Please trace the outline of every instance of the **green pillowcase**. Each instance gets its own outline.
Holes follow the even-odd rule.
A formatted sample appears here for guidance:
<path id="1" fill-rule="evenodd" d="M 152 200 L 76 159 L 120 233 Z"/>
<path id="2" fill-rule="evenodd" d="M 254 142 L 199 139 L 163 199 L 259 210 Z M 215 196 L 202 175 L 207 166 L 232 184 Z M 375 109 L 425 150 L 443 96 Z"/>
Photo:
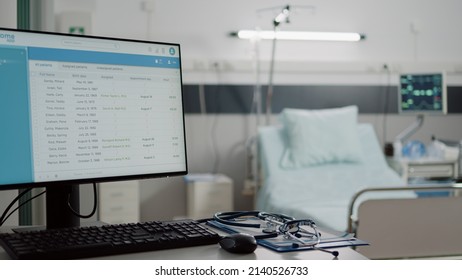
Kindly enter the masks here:
<path id="1" fill-rule="evenodd" d="M 281 163 L 282 168 L 297 168 L 332 163 L 338 163 L 342 162 L 353 163 L 361 162 L 362 158 L 362 153 L 358 136 L 357 127 L 357 120 L 358 110 L 357 106 L 348 106 L 340 108 L 317 110 L 287 109 L 283 110 L 280 117 L 286 134 L 288 146 L 285 151 Z"/>

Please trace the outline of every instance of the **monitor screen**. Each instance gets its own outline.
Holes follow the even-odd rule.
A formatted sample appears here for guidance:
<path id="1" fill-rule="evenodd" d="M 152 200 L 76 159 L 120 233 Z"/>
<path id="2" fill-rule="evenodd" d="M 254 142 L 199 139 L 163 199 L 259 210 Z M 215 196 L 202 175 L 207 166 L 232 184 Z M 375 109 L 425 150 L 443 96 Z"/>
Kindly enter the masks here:
<path id="1" fill-rule="evenodd" d="M 443 73 L 429 73 L 425 74 L 400 74 L 399 92 L 398 90 L 399 97 L 398 100 L 399 104 L 398 108 L 400 113 L 427 114 L 446 114 L 447 110 L 447 104 L 445 78 Z"/>
<path id="2" fill-rule="evenodd" d="M 25 186 L 47 186 L 54 183 L 81 183 L 136 179 L 187 174 L 180 49 L 177 44 L 85 36 L 74 36 L 61 34 L 0 29 L 0 83 L 1 87 L 0 104 L 0 189 L 17 188 Z"/>

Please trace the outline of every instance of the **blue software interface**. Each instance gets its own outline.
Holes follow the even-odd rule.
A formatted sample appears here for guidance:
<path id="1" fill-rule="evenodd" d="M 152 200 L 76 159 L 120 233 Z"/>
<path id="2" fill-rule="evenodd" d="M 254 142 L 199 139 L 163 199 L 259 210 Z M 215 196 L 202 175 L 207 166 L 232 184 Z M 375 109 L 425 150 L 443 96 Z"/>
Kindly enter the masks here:
<path id="1" fill-rule="evenodd" d="M 76 37 L 53 34 L 0 30 L 0 155 L 0 185 L 70 180 L 178 172 L 186 171 L 186 159 L 181 81 L 180 51 L 179 45 L 88 37 Z"/>

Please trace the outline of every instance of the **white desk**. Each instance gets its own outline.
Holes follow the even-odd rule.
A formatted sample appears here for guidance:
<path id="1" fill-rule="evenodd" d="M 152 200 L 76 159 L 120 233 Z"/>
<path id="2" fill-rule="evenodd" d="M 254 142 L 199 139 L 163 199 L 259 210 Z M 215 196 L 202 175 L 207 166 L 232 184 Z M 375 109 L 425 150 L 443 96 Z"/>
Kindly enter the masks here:
<path id="1" fill-rule="evenodd" d="M 229 253 L 222 249 L 217 243 L 213 245 L 199 246 L 193 247 L 145 252 L 140 253 L 116 255 L 94 258 L 95 259 L 118 260 L 330 260 L 335 258 L 330 254 L 316 250 L 311 250 L 282 253 L 278 253 L 259 245 L 254 253 L 241 255 Z M 348 247 L 332 249 L 339 251 L 339 255 L 336 259 L 343 260 L 365 260 L 368 258 Z M 9 255 L 4 250 L 0 245 L 0 260 L 10 259 Z M 7 232 L 8 229 L 0 229 L 0 232 Z"/>
<path id="2" fill-rule="evenodd" d="M 334 258 L 331 254 L 318 251 L 304 251 L 284 253 L 277 253 L 260 246 L 257 249 L 254 253 L 242 255 L 229 253 L 220 248 L 219 245 L 208 245 L 206 246 L 201 246 L 177 249 L 155 251 L 132 254 L 115 255 L 95 258 L 93 259 L 120 260 L 330 260 Z M 359 253 L 350 248 L 336 248 L 340 253 L 338 257 L 339 260 L 366 260 L 367 258 Z M 0 247 L 0 259 L 5 260 L 10 259 L 7 253 Z"/>
<path id="3" fill-rule="evenodd" d="M 335 258 L 331 255 L 317 250 L 311 251 L 303 251 L 284 253 L 277 253 L 260 246 L 257 249 L 254 253 L 242 255 L 229 253 L 220 248 L 219 244 L 213 245 L 201 246 L 177 249 L 146 252 L 131 254 L 116 255 L 94 258 L 95 259 L 118 260 L 330 260 Z M 337 259 L 342 260 L 366 260 L 367 258 L 354 250 L 350 248 L 335 248 L 340 253 Z M 7 253 L 0 246 L 0 259 L 5 260 L 10 259 Z"/>
<path id="4" fill-rule="evenodd" d="M 304 251 L 284 253 L 277 253 L 260 246 L 257 249 L 254 253 L 241 255 L 229 253 L 221 249 L 219 245 L 208 245 L 206 246 L 202 246 L 186 248 L 148 252 L 133 254 L 108 256 L 103 258 L 96 258 L 99 259 L 120 259 L 124 260 L 129 259 L 160 260 L 330 260 L 334 258 L 332 255 L 319 251 Z M 347 259 L 364 260 L 368 258 L 350 248 L 338 248 L 339 254 L 338 259 Z"/>

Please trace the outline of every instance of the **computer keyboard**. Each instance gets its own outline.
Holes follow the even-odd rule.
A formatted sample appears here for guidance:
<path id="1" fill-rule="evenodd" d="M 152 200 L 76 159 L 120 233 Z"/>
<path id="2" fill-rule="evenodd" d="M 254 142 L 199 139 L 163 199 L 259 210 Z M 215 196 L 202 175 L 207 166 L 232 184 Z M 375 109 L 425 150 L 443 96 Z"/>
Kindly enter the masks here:
<path id="1" fill-rule="evenodd" d="M 0 243 L 12 259 L 70 259 L 87 258 L 110 255 L 169 249 L 212 244 L 216 244 L 220 239 L 219 235 L 205 228 L 196 221 L 190 220 L 179 220 L 179 221 L 157 222 L 159 221 L 137 223 L 57 229 L 0 234 Z"/>

